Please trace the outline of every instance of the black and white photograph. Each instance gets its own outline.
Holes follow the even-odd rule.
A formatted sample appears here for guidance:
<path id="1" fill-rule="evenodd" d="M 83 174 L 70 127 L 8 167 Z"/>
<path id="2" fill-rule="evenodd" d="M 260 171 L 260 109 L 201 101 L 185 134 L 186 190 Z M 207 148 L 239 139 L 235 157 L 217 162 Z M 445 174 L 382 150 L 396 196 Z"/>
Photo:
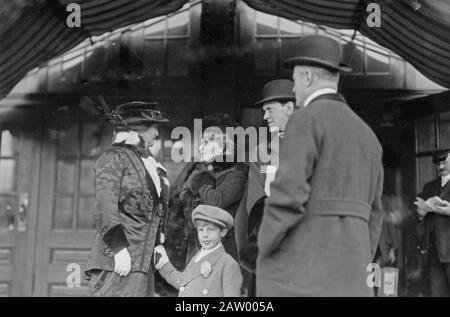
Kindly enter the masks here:
<path id="1" fill-rule="evenodd" d="M 171 297 L 168 311 L 208 313 L 214 311 L 281 311 L 280 297 L 450 297 L 450 0 L 0 0 L 0 297 Z"/>

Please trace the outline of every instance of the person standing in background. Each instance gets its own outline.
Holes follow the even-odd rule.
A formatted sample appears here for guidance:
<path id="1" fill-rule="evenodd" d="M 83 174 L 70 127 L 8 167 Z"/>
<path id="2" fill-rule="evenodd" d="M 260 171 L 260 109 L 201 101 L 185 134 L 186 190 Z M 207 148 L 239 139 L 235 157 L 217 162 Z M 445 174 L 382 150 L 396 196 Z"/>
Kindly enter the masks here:
<path id="1" fill-rule="evenodd" d="M 284 136 L 284 132 L 288 121 L 295 109 L 295 96 L 293 92 L 294 83 L 290 80 L 284 79 L 277 79 L 269 82 L 264 86 L 262 94 L 262 99 L 254 104 L 262 107 L 264 114 L 263 119 L 266 121 L 270 131 L 270 142 L 264 140 L 250 152 L 250 160 L 247 186 L 236 215 L 236 227 L 235 231 L 239 252 L 239 261 L 241 266 L 245 269 L 248 274 L 244 274 L 248 279 L 244 285 L 247 290 L 247 295 L 253 298 L 256 294 L 255 282 L 256 260 L 258 251 L 257 246 L 257 237 L 263 213 L 264 203 L 266 197 L 270 195 L 270 183 L 273 181 L 278 164 L 279 149 L 270 148 L 274 138 L 279 138 L 275 140 L 281 146 Z M 275 159 L 268 162 L 262 162 L 259 155 L 261 148 L 264 153 L 271 153 L 270 157 Z"/>
<path id="2" fill-rule="evenodd" d="M 329 37 L 320 35 L 302 37 L 298 45 L 296 56 L 285 61 L 282 65 L 293 69 L 294 91 L 299 109 L 289 119 L 280 156 L 280 165 L 270 189 L 271 193 L 266 203 L 258 238 L 258 252 L 256 278 L 257 296 L 373 296 L 373 291 L 366 284 L 367 275 L 366 268 L 373 261 L 380 234 L 383 216 L 381 199 L 383 188 L 382 148 L 376 136 L 366 123 L 351 110 L 342 95 L 337 93 L 340 72 L 350 71 L 349 67 L 342 64 L 340 43 Z"/>
<path id="3" fill-rule="evenodd" d="M 437 196 L 444 200 L 444 205 L 436 207 L 436 212 L 428 212 L 419 207 L 417 209 L 419 221 L 419 244 L 418 248 L 421 254 L 426 258 L 430 268 L 430 284 L 431 296 L 436 297 L 450 296 L 450 195 L 450 150 L 437 150 L 433 157 L 433 161 L 436 165 L 438 171 L 439 177 L 425 184 L 422 191 L 418 196 L 424 200 Z"/>

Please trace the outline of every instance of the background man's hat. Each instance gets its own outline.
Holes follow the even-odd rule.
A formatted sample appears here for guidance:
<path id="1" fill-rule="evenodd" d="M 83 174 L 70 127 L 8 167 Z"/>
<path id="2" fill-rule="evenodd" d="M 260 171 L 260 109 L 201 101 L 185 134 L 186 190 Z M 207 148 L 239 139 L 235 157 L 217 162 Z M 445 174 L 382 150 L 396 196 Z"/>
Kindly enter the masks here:
<path id="1" fill-rule="evenodd" d="M 117 122 L 116 125 L 123 125 L 127 126 L 132 125 L 136 125 L 148 123 L 160 123 L 169 122 L 168 118 L 164 117 L 158 109 L 158 104 L 155 102 L 146 102 L 136 101 L 134 102 L 130 102 L 119 105 L 114 111 L 115 115 L 116 115 L 120 118 L 122 122 Z"/>
<path id="2" fill-rule="evenodd" d="M 327 36 L 319 35 L 313 35 L 305 37 L 300 40 L 296 49 L 296 56 L 288 59 L 283 62 L 283 66 L 287 68 L 292 68 L 296 65 L 304 65 L 317 66 L 336 71 L 347 72 L 351 71 L 351 68 L 347 65 L 341 62 L 341 47 L 339 42 Z"/>
<path id="3" fill-rule="evenodd" d="M 293 92 L 294 82 L 290 80 L 284 79 L 278 79 L 270 81 L 264 86 L 262 94 L 262 99 L 254 104 L 257 105 L 272 101 L 295 101 L 295 95 Z"/>
<path id="4" fill-rule="evenodd" d="M 437 163 L 443 161 L 445 161 L 447 157 L 450 152 L 450 149 L 437 149 L 433 151 L 432 150 L 433 163 Z"/>
<path id="5" fill-rule="evenodd" d="M 195 220 L 202 220 L 214 223 L 224 228 L 231 229 L 233 226 L 233 217 L 226 211 L 220 208 L 215 206 L 205 205 L 199 205 L 192 211 L 192 220 L 195 225 Z"/>

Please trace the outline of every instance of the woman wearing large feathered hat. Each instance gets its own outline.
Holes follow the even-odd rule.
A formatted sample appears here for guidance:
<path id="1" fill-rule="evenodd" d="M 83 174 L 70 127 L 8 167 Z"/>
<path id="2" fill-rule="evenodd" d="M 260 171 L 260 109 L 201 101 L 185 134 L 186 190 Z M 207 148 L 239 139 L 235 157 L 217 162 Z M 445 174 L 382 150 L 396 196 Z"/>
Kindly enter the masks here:
<path id="1" fill-rule="evenodd" d="M 95 214 L 96 233 L 86 272 L 89 280 L 90 296 L 154 296 L 154 267 L 152 260 L 154 245 L 164 242 L 163 228 L 168 205 L 169 184 L 166 169 L 156 161 L 149 150 L 158 135 L 158 126 L 168 121 L 157 108 L 157 103 L 139 102 L 131 102 L 120 105 L 111 111 L 101 97 L 96 105 L 88 99 L 82 100 L 81 106 L 92 114 L 103 117 L 115 127 L 113 145 L 101 154 L 95 165 L 96 195 L 94 216 Z"/>

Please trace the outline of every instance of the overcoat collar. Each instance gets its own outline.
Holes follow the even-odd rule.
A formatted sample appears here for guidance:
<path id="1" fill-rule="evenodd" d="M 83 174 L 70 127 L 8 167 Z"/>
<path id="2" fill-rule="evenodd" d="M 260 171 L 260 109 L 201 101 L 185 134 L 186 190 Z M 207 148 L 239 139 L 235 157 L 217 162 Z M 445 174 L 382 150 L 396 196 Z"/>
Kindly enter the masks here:
<path id="1" fill-rule="evenodd" d="M 450 181 L 448 181 L 441 190 L 440 198 L 441 197 L 443 197 L 449 194 L 450 192 Z M 437 183 L 439 187 L 441 184 L 441 179 L 439 176 L 439 179 Z"/>
<path id="2" fill-rule="evenodd" d="M 308 107 L 314 106 L 313 105 L 314 102 L 321 100 L 330 100 L 340 102 L 347 104 L 347 102 L 341 93 L 330 93 L 330 94 L 326 94 L 320 95 L 312 100 L 309 104 Z"/>

